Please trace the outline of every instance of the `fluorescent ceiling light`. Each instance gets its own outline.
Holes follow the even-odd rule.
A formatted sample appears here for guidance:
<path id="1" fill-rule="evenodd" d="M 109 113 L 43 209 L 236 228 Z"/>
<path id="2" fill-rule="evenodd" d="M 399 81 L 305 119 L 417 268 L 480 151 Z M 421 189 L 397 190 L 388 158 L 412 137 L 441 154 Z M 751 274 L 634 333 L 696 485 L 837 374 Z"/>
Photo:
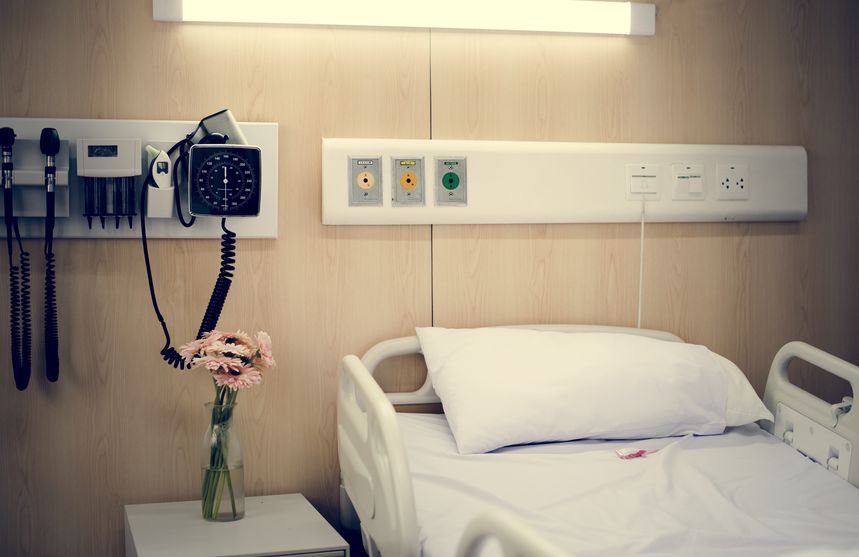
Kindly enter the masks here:
<path id="1" fill-rule="evenodd" d="M 635 35 L 655 35 L 655 5 L 635 2 L 583 0 L 531 0 L 508 3 L 502 0 L 429 0 L 422 2 L 406 2 L 399 0 L 332 1 L 328 0 L 153 0 L 153 16 L 156 21 L 172 21 L 386 27 L 548 32 Z"/>

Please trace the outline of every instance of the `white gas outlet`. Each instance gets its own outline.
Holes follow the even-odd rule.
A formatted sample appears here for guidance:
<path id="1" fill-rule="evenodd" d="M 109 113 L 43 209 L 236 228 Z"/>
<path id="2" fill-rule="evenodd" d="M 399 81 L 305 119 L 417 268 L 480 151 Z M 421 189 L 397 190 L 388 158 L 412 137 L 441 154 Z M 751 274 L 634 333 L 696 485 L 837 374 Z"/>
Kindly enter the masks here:
<path id="1" fill-rule="evenodd" d="M 382 158 L 373 156 L 361 157 L 350 156 L 349 161 L 350 169 L 349 192 L 349 206 L 382 206 L 382 172 L 381 168 Z"/>
<path id="2" fill-rule="evenodd" d="M 745 164 L 721 164 L 717 166 L 717 178 L 718 200 L 748 200 L 750 197 L 750 187 L 748 175 L 748 166 Z"/>

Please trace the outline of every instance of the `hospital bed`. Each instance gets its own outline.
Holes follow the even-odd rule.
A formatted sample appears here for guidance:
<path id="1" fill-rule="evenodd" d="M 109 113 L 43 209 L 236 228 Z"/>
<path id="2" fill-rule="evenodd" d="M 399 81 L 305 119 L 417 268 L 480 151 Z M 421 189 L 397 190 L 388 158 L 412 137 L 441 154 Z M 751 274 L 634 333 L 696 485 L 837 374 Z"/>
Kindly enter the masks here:
<path id="1" fill-rule="evenodd" d="M 788 343 L 774 356 L 763 401 L 776 417 L 775 423 L 730 428 L 720 435 L 626 441 L 579 441 L 506 447 L 485 455 L 458 455 L 444 414 L 397 413 L 394 407 L 440 403 L 429 376 L 416 392 L 384 393 L 372 374 L 385 359 L 422 353 L 417 336 L 379 342 L 362 357 L 346 356 L 340 363 L 337 411 L 338 446 L 341 475 L 341 519 L 345 527 L 359 527 L 368 554 L 403 557 L 461 555 L 513 555 L 544 557 L 644 554 L 655 555 L 692 554 L 684 540 L 685 553 L 670 552 L 679 535 L 700 538 L 695 554 L 782 555 L 815 547 L 841 552 L 859 547 L 859 487 L 859 458 L 851 458 L 851 449 L 859 440 L 859 411 L 850 411 L 851 398 L 832 406 L 789 382 L 788 363 L 797 357 L 847 380 L 855 393 L 859 387 L 859 368 L 800 341 Z M 670 333 L 641 329 L 575 325 L 533 326 L 522 328 L 575 333 L 604 332 L 638 335 L 664 341 L 684 342 Z M 616 448 L 632 445 L 659 452 L 658 458 L 640 459 L 646 463 L 608 460 Z M 654 500 L 640 490 L 642 485 L 663 484 L 666 501 Z M 631 483 L 643 475 L 651 481 Z"/>

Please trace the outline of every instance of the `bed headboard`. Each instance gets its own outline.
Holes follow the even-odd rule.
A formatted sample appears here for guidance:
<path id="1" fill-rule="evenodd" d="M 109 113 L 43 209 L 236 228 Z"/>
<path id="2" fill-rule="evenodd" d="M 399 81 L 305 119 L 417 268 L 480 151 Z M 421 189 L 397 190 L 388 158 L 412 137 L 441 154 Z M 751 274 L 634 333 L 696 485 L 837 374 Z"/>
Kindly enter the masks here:
<path id="1" fill-rule="evenodd" d="M 661 340 L 676 342 L 685 342 L 680 338 L 668 332 L 655 330 L 624 327 L 589 325 L 517 325 L 507 327 L 574 333 L 583 333 L 596 332 L 633 334 Z M 417 336 L 408 336 L 381 342 L 370 348 L 361 360 L 369 372 L 373 374 L 380 363 L 387 359 L 399 356 L 421 353 L 419 342 Z M 434 391 L 429 374 L 423 385 L 415 391 L 409 392 L 385 393 L 393 405 L 411 405 L 440 403 L 440 399 Z"/>

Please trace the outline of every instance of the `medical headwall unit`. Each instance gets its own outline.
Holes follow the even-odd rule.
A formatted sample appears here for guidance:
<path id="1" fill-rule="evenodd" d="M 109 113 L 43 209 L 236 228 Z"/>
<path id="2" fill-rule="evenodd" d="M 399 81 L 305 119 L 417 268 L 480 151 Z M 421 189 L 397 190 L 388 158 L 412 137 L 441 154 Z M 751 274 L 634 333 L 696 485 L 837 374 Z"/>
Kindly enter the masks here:
<path id="1" fill-rule="evenodd" d="M 196 126 L 198 122 L 130 120 L 36 118 L 0 118 L 0 126 L 14 129 L 16 134 L 14 206 L 22 238 L 43 238 L 45 211 L 42 156 L 38 144 L 41 129 L 48 127 L 55 128 L 63 141 L 57 158 L 55 238 L 139 238 L 139 196 L 149 162 L 144 146 L 151 145 L 159 149 L 167 149 Z M 261 159 L 261 201 L 259 217 L 233 219 L 230 223 L 240 238 L 277 239 L 278 202 L 277 174 L 278 128 L 277 123 L 241 122 L 240 126 L 249 144 L 259 147 L 265 155 Z M 147 224 L 148 238 L 219 238 L 222 232 L 215 218 L 200 220 L 192 227 L 182 227 L 171 210 L 173 191 L 166 195 L 164 218 L 150 218 Z M 109 199 L 104 203 L 87 195 L 98 184 L 112 191 L 115 186 L 128 187 L 128 196 L 116 196 L 128 202 L 127 207 L 117 208 Z M 188 212 L 187 192 L 181 190 L 181 206 Z M 105 167 L 104 161 L 117 161 L 116 169 Z M 159 202 L 155 188 L 148 203 Z M 134 212 L 132 226 L 125 220 Z M 105 228 L 98 221 L 106 218 Z M 96 181 L 113 181 L 107 185 Z M 114 220 L 121 217 L 118 227 Z"/>
<path id="2" fill-rule="evenodd" d="M 807 156 L 803 146 L 780 146 L 593 143 L 323 138 L 323 223 L 331 225 L 545 223 L 616 223 L 641 221 L 643 209 L 647 222 L 685 222 L 800 221 L 807 215 Z"/>

